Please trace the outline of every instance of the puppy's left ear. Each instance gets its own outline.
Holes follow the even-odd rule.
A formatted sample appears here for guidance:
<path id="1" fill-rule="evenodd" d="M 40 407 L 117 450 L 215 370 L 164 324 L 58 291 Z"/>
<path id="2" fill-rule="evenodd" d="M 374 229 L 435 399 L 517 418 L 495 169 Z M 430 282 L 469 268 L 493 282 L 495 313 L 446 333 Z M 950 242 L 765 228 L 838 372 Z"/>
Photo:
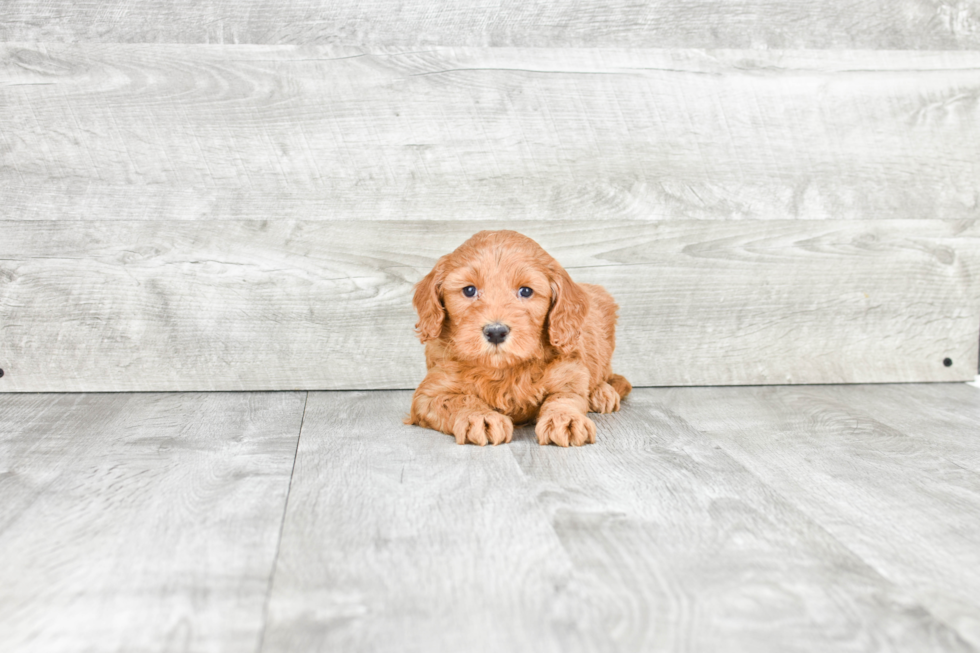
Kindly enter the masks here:
<path id="1" fill-rule="evenodd" d="M 577 346 L 589 307 L 589 297 L 583 289 L 573 281 L 567 272 L 556 261 L 551 268 L 552 305 L 548 318 L 548 333 L 550 343 L 564 354 L 570 354 Z"/>
<path id="2" fill-rule="evenodd" d="M 445 318 L 445 309 L 442 302 L 441 288 L 444 281 L 448 264 L 448 255 L 440 258 L 432 270 L 416 284 L 413 299 L 413 305 L 419 316 L 419 321 L 415 324 L 416 333 L 423 344 L 440 336 Z"/>

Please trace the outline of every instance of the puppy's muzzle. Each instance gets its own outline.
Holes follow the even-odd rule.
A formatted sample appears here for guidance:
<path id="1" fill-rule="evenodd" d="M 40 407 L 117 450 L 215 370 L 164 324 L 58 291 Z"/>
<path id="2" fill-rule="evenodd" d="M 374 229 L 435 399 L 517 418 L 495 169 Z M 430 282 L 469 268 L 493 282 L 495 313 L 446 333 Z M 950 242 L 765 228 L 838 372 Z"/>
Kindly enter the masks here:
<path id="1" fill-rule="evenodd" d="M 498 322 L 496 323 L 488 324 L 483 329 L 483 333 L 486 340 L 492 344 L 497 345 L 503 343 L 506 339 L 510 331 L 509 327 Z"/>

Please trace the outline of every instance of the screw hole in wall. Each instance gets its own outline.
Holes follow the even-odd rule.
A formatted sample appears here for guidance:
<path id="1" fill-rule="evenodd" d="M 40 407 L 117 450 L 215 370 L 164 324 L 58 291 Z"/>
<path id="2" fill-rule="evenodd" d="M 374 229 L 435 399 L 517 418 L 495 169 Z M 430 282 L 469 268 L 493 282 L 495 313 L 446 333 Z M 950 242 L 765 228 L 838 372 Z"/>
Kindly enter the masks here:
<path id="1" fill-rule="evenodd" d="M 948 357 L 943 360 L 943 364 L 946 368 L 952 366 L 953 362 L 949 357 L 948 359 Z"/>
<path id="2" fill-rule="evenodd" d="M 3 369 L 0 369 L 0 378 L 2 378 L 3 377 L 4 373 Z"/>

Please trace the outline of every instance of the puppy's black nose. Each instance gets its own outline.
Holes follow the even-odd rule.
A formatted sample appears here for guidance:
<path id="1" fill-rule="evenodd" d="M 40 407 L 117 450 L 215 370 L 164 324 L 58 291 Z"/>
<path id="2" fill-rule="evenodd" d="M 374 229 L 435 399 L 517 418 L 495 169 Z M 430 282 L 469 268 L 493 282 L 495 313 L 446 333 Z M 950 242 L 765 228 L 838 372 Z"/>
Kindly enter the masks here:
<path id="1" fill-rule="evenodd" d="M 507 326 L 500 323 L 487 324 L 483 329 L 483 333 L 488 342 L 495 344 L 499 344 L 503 342 L 508 335 L 510 330 Z"/>

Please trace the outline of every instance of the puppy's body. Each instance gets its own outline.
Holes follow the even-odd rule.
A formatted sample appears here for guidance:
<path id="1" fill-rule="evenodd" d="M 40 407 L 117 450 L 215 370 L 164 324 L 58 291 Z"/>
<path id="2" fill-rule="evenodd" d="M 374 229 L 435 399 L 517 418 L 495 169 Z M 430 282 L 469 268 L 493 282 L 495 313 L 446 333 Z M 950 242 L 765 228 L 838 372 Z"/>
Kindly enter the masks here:
<path id="1" fill-rule="evenodd" d="M 616 303 L 601 286 L 574 283 L 564 269 L 532 240 L 512 231 L 481 232 L 437 262 L 435 268 L 417 285 L 413 302 L 420 318 L 416 328 L 426 347 L 427 375 L 414 394 L 409 422 L 454 435 L 458 443 L 493 444 L 510 441 L 514 424 L 537 420 L 536 433 L 541 444 L 577 445 L 595 441 L 595 427 L 586 412 L 614 412 L 632 387 L 624 378 L 611 372 L 611 359 L 615 344 Z"/>

